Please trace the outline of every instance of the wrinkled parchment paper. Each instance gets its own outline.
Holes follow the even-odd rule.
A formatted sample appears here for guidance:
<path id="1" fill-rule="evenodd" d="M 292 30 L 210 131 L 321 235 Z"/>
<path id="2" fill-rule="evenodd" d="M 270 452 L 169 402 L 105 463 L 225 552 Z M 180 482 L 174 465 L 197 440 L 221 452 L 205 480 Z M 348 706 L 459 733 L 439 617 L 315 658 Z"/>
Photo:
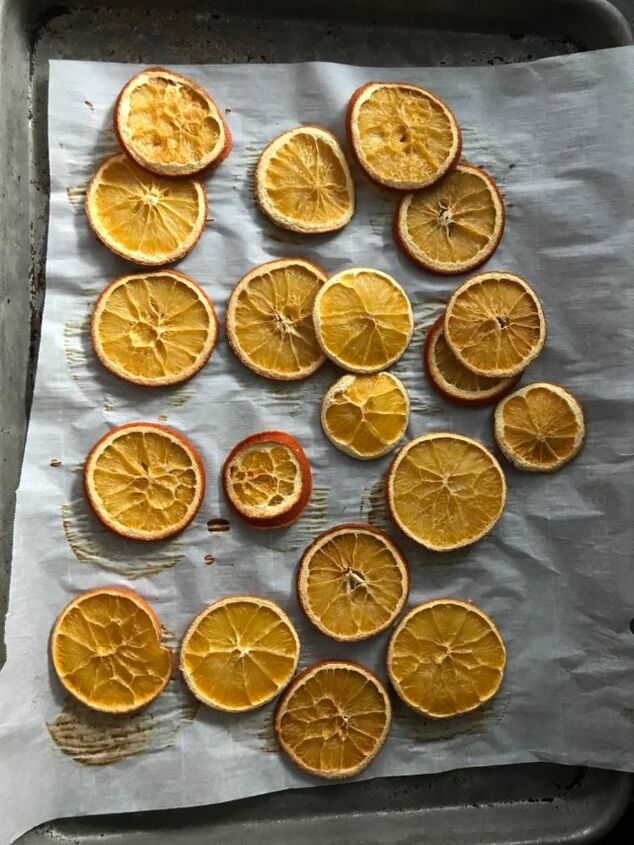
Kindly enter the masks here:
<path id="1" fill-rule="evenodd" d="M 430 87 L 451 103 L 464 130 L 464 158 L 490 170 L 505 195 L 508 215 L 505 236 L 489 267 L 519 272 L 535 286 L 550 324 L 547 345 L 525 379 L 562 381 L 580 397 L 587 412 L 588 444 L 575 462 L 554 477 L 520 474 L 504 463 L 510 491 L 504 515 L 492 534 L 467 551 L 445 555 L 430 554 L 400 538 L 412 568 L 411 604 L 444 594 L 473 600 L 495 618 L 507 642 L 508 668 L 499 696 L 479 712 L 445 723 L 428 723 L 397 704 L 388 744 L 362 778 L 495 764 L 547 761 L 634 770 L 633 640 L 629 622 L 634 614 L 632 472 L 634 277 L 634 51 L 627 48 L 516 65 L 478 69 L 363 69 L 330 64 L 182 67 L 210 90 L 225 110 L 235 143 L 229 159 L 207 180 L 211 220 L 199 244 L 178 267 L 205 286 L 222 317 L 231 286 L 252 266 L 277 256 L 310 257 L 332 273 L 353 265 L 375 266 L 396 276 L 411 298 L 417 328 L 410 349 L 393 370 L 404 380 L 413 401 L 409 437 L 438 427 L 464 432 L 492 444 L 491 409 L 461 410 L 440 400 L 422 377 L 421 350 L 424 333 L 459 280 L 432 277 L 397 252 L 390 233 L 395 197 L 372 186 L 355 170 L 358 204 L 353 222 L 340 234 L 309 239 L 280 230 L 259 215 L 252 197 L 252 169 L 258 153 L 275 134 L 298 123 L 322 123 L 342 138 L 344 107 L 353 89 L 369 79 L 405 79 Z M 360 464 L 335 451 L 319 430 L 319 400 L 338 375 L 329 364 L 305 383 L 285 385 L 264 380 L 242 367 L 221 338 L 209 364 L 192 382 L 170 390 L 137 390 L 107 373 L 91 354 L 88 314 L 103 285 L 132 268 L 96 242 L 81 207 L 85 185 L 101 158 L 117 149 L 110 122 L 115 95 L 138 66 L 54 61 L 51 66 L 49 113 L 51 191 L 46 304 L 34 402 L 18 499 L 7 641 L 9 658 L 0 678 L 0 838 L 5 843 L 38 822 L 62 816 L 195 805 L 317 783 L 291 766 L 277 752 L 271 729 L 272 705 L 246 715 L 229 717 L 195 705 L 178 677 L 146 711 L 124 720 L 95 716 L 66 698 L 49 665 L 46 642 L 55 615 L 77 592 L 103 584 L 129 584 L 152 603 L 174 645 L 202 606 L 230 592 L 256 593 L 276 600 L 291 614 L 301 636 L 301 667 L 320 657 L 353 657 L 384 675 L 384 635 L 357 646 L 335 644 L 312 629 L 298 610 L 292 587 L 297 557 L 315 534 L 340 521 L 366 519 L 397 534 L 386 518 L 380 482 L 390 458 Z M 201 450 L 208 473 L 208 492 L 196 521 L 176 540 L 148 547 L 109 536 L 95 521 L 82 498 L 80 469 L 87 451 L 110 427 L 135 419 L 160 420 L 185 432 Z M 230 513 L 217 483 L 223 458 L 240 437 L 270 427 L 287 429 L 303 443 L 314 470 L 315 491 L 307 514 L 287 531 L 252 531 Z"/>

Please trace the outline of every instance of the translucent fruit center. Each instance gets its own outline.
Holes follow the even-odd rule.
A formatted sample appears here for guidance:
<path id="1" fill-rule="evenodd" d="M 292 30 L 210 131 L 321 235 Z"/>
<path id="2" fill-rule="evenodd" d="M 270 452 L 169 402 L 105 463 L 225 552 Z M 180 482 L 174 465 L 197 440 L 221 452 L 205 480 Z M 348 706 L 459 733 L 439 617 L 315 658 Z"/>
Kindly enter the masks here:
<path id="1" fill-rule="evenodd" d="M 530 389 L 525 395 L 512 396 L 505 404 L 503 410 L 504 437 L 510 448 L 517 454 L 532 464 L 546 468 L 555 465 L 570 454 L 574 447 L 578 433 L 578 424 L 568 402 L 555 392 L 541 387 Z"/>
<path id="2" fill-rule="evenodd" d="M 271 511 L 280 512 L 285 511 L 294 505 L 299 497 L 301 489 L 301 473 L 297 458 L 287 446 L 275 443 L 262 443 L 245 448 L 235 455 L 228 468 L 228 477 L 231 493 L 238 504 L 257 514 L 271 515 Z"/>

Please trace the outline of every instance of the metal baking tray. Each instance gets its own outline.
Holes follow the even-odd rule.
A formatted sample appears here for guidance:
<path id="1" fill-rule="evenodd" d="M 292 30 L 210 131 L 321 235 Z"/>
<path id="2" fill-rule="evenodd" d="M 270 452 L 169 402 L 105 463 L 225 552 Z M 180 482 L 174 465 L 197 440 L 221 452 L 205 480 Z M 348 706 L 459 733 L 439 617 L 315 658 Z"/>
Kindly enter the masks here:
<path id="1" fill-rule="evenodd" d="M 199 0 L 66 0 L 0 0 L 0 97 L 4 106 L 0 122 L 0 457 L 3 483 L 0 498 L 0 619 L 4 619 L 9 581 L 13 511 L 32 393 L 45 288 L 44 267 L 48 206 L 46 119 L 48 60 L 53 58 L 145 62 L 153 64 L 325 60 L 365 65 L 477 65 L 531 60 L 547 56 L 632 43 L 632 34 L 624 16 L 605 0 L 386 0 L 312 0 L 304 5 L 292 0 Z M 265 843 L 352 845 L 425 842 L 430 843 L 582 843 L 596 841 L 618 821 L 630 799 L 630 776 L 612 772 L 541 764 L 468 770 L 432 776 L 384 779 L 275 794 L 204 808 L 66 820 L 41 826 L 20 839 L 22 845 L 44 845 L 51 842 L 182 845 L 204 841 L 212 845 L 239 845 L 253 838 Z M 634 11 L 634 0 L 616 0 L 629 17 Z"/>

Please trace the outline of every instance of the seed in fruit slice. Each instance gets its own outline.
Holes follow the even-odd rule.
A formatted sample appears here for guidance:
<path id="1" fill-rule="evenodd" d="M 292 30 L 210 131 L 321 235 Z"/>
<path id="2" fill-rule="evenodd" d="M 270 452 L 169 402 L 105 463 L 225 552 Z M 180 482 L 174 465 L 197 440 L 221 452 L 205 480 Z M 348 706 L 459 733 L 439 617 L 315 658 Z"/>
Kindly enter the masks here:
<path id="1" fill-rule="evenodd" d="M 255 175 L 255 193 L 260 210 L 279 226 L 299 233 L 314 234 L 329 232 L 341 229 L 350 221 L 355 209 L 354 186 L 347 161 L 337 138 L 323 127 L 306 125 L 288 130 L 275 138 L 263 151 L 258 162 Z"/>
<path id="2" fill-rule="evenodd" d="M 274 728 L 282 750 L 301 768 L 311 774 L 330 779 L 350 777 L 364 769 L 379 752 L 388 734 L 391 721 L 391 705 L 384 687 L 374 674 L 361 665 L 346 660 L 329 660 L 314 664 L 295 678 L 279 701 L 274 718 Z"/>
<path id="3" fill-rule="evenodd" d="M 519 469 L 536 472 L 552 472 L 559 469 L 575 457 L 581 449 L 585 436 L 584 412 L 581 405 L 574 395 L 560 385 L 543 382 L 536 382 L 523 387 L 501 401 L 495 409 L 495 434 L 498 445 L 507 459 Z"/>
<path id="4" fill-rule="evenodd" d="M 115 107 L 114 128 L 124 149 L 137 164 L 155 173 L 166 176 L 183 176 L 195 174 L 210 166 L 219 164 L 230 152 L 232 142 L 228 127 L 215 103 L 207 91 L 193 80 L 165 68 L 153 67 L 142 71 L 129 80 L 120 93 Z"/>
<path id="5" fill-rule="evenodd" d="M 85 208 L 90 225 L 103 244 L 119 256 L 141 265 L 156 266 L 174 262 L 188 253 L 198 241 L 206 222 L 207 200 L 203 184 L 192 179 L 170 179 L 153 174 L 141 168 L 123 154 L 117 154 L 105 160 L 92 178 L 86 195 Z"/>
<path id="6" fill-rule="evenodd" d="M 128 275 L 116 279 L 101 294 L 94 309 L 91 327 L 93 347 L 102 364 L 117 376 L 133 383 L 154 387 L 172 385 L 187 380 L 199 371 L 209 359 L 217 340 L 218 324 L 213 304 L 200 286 L 174 269 Z"/>
<path id="7" fill-rule="evenodd" d="M 431 187 L 403 196 L 398 205 L 394 221 L 394 230 L 397 243 L 409 257 L 429 271 L 441 274 L 458 274 L 472 270 L 486 262 L 497 248 L 503 233 L 505 216 L 502 198 L 493 180 L 485 171 L 462 162 Z"/>
<path id="8" fill-rule="evenodd" d="M 352 372 L 365 373 L 374 373 L 386 368 L 398 360 L 402 355 L 410 342 L 413 330 L 413 316 L 410 302 L 400 285 L 390 276 L 378 270 L 362 268 L 355 268 L 337 273 L 317 293 L 314 308 L 314 321 L 318 341 L 326 355 L 343 368 Z"/>
<path id="9" fill-rule="evenodd" d="M 510 273 L 497 271 L 476 275 L 459 286 L 450 298 L 445 314 L 444 335 L 451 350 L 461 363 L 474 373 L 492 378 L 510 377 L 519 373 L 538 356 L 544 345 L 546 334 L 546 323 L 539 300 L 533 290 L 524 279 Z"/>
<path id="10" fill-rule="evenodd" d="M 464 435 L 445 432 L 436 432 L 419 436 L 405 445 L 396 455 L 386 476 L 386 499 L 392 518 L 407 536 L 431 550 L 444 551 L 464 547 L 478 540 L 491 530 L 501 515 L 506 499 L 506 484 L 504 475 L 498 461 L 482 444 Z"/>
<path id="11" fill-rule="evenodd" d="M 377 458 L 389 452 L 402 438 L 406 430 L 409 418 L 410 404 L 407 391 L 399 379 L 386 371 L 375 375 L 343 375 L 327 392 L 322 402 L 321 421 L 324 432 L 335 447 L 349 456 L 362 460 Z"/>
<path id="12" fill-rule="evenodd" d="M 296 669 L 300 647 L 298 636 L 289 618 L 276 604 L 264 598 L 253 596 L 232 596 L 221 599 L 207 607 L 193 620 L 186 633 L 181 647 L 180 666 L 186 682 L 193 694 L 210 707 L 229 712 L 242 712 L 259 707 L 272 699 L 288 684 Z"/>
<path id="13" fill-rule="evenodd" d="M 54 668 L 65 689 L 82 703 L 95 710 L 111 713 L 129 713 L 146 705 L 159 695 L 169 681 L 172 668 L 172 651 L 161 645 L 161 626 L 152 608 L 136 593 L 122 587 L 103 587 L 82 593 L 70 602 L 59 615 L 51 632 L 50 649 Z"/>
<path id="14" fill-rule="evenodd" d="M 87 457 L 84 469 L 84 487 L 89 503 L 102 523 L 116 533 L 131 539 L 151 541 L 170 537 L 185 528 L 195 516 L 201 504 L 205 488 L 205 475 L 202 461 L 196 449 L 183 435 L 167 427 L 151 423 L 141 422 L 123 425 L 111 430 L 95 445 Z"/>
<path id="15" fill-rule="evenodd" d="M 268 431 L 251 435 L 240 442 L 233 448 L 226 460 L 223 469 L 223 488 L 230 503 L 245 520 L 256 527 L 265 528 L 277 528 L 289 525 L 300 517 L 309 502 L 312 489 L 312 477 L 309 463 L 301 446 L 294 438 L 284 432 Z"/>
<path id="16" fill-rule="evenodd" d="M 332 528 L 318 536 L 305 551 L 300 561 L 297 578 L 297 586 L 299 601 L 309 620 L 323 633 L 339 641 L 358 641 L 374 636 L 389 627 L 401 612 L 409 591 L 409 573 L 406 560 L 394 542 L 381 530 L 366 524 L 344 524 Z"/>
<path id="17" fill-rule="evenodd" d="M 226 336 L 231 347 L 243 364 L 258 374 L 275 380 L 293 380 L 306 378 L 321 366 L 325 358 L 316 338 L 313 317 L 314 300 L 318 290 L 328 279 L 323 270 L 310 262 L 291 258 L 269 262 L 254 268 L 239 281 L 230 296 L 225 317 Z"/>
<path id="18" fill-rule="evenodd" d="M 404 190 L 411 190 L 427 187 L 439 179 L 459 161 L 462 143 L 460 130 L 452 112 L 444 102 L 432 93 L 418 86 L 404 83 L 387 83 L 373 82 L 365 85 L 355 91 L 349 103 L 346 122 L 350 143 L 360 165 L 370 179 L 388 187 Z"/>
<path id="19" fill-rule="evenodd" d="M 506 650 L 500 634 L 493 621 L 481 610 L 471 603 L 454 599 L 444 598 L 430 601 L 413 608 L 401 621 L 393 633 L 388 646 L 387 666 L 390 679 L 400 698 L 409 706 L 428 717 L 447 718 L 474 710 L 495 695 L 502 681 L 506 660 Z"/>

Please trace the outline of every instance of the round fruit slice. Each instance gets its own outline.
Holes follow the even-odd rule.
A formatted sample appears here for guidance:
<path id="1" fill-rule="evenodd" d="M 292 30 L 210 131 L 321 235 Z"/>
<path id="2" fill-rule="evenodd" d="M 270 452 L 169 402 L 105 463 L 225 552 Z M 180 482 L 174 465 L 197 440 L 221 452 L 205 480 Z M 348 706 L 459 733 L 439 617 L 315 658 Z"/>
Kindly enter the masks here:
<path id="1" fill-rule="evenodd" d="M 450 298 L 445 314 L 444 333 L 447 342 L 453 353 L 465 367 L 478 375 L 498 378 L 516 375 L 526 368 L 541 352 L 546 338 L 546 323 L 539 300 L 528 283 L 516 275 L 500 271 L 484 273 L 473 277 L 460 285 Z"/>
<path id="2" fill-rule="evenodd" d="M 102 364 L 117 376 L 133 383 L 153 387 L 177 384 L 190 378 L 202 368 L 212 353 L 218 335 L 218 324 L 213 304 L 200 286 L 174 269 L 128 275 L 118 278 L 101 293 L 94 310 L 91 327 L 93 347 Z"/>
<path id="3" fill-rule="evenodd" d="M 297 584 L 299 602 L 310 621 L 323 633 L 339 641 L 348 642 L 363 640 L 376 635 L 390 626 L 401 612 L 409 591 L 409 573 L 406 561 L 399 549 L 383 531 L 366 524 L 344 524 L 330 529 L 318 536 L 302 555 L 298 571 Z"/>
<path id="4" fill-rule="evenodd" d="M 475 269 L 487 261 L 497 248 L 503 233 L 505 217 L 503 200 L 493 180 L 485 171 L 462 162 L 431 187 L 403 196 L 398 205 L 394 221 L 394 230 L 397 243 L 408 256 L 429 271 L 440 274 L 459 274 Z"/>
<path id="5" fill-rule="evenodd" d="M 130 539 L 150 541 L 167 538 L 183 530 L 194 518 L 201 504 L 205 488 L 205 474 L 201 458 L 192 444 L 181 434 L 172 429 L 152 423 L 140 422 L 123 425 L 111 430 L 95 445 L 87 457 L 84 469 L 84 487 L 89 502 L 101 522 L 114 532 Z"/>
<path id="6" fill-rule="evenodd" d="M 314 664 L 295 678 L 280 700 L 274 718 L 274 728 L 282 750 L 301 768 L 311 774 L 330 779 L 349 778 L 364 769 L 379 752 L 388 734 L 391 721 L 391 705 L 383 685 L 368 669 L 351 661 L 331 660 Z"/>
<path id="7" fill-rule="evenodd" d="M 378 270 L 362 268 L 356 268 L 337 273 L 317 293 L 314 308 L 314 321 L 318 341 L 325 354 L 341 367 L 352 372 L 363 373 L 375 373 L 388 367 L 400 358 L 410 342 L 413 330 L 413 316 L 410 302 L 400 285 L 390 276 Z"/>
<path id="8" fill-rule="evenodd" d="M 289 525 L 300 517 L 309 502 L 312 489 L 312 477 L 309 463 L 301 446 L 294 438 L 284 432 L 266 431 L 249 436 L 237 444 L 226 459 L 223 469 L 223 487 L 228 500 L 242 518 L 257 528 L 277 528 Z"/>
<path id="9" fill-rule="evenodd" d="M 461 133 L 453 113 L 443 101 L 430 92 L 418 86 L 404 83 L 387 83 L 373 82 L 365 85 L 355 91 L 349 103 L 346 124 L 351 145 L 360 165 L 370 179 L 382 185 L 402 190 L 412 190 L 427 187 L 439 179 L 458 162 L 462 146 Z"/>
<path id="10" fill-rule="evenodd" d="M 350 456 L 362 460 L 377 458 L 387 453 L 402 439 L 408 424 L 410 408 L 409 396 L 401 381 L 390 373 L 384 372 L 374 375 L 344 375 L 332 386 L 323 399 L 321 415 L 322 426 L 326 435 L 336 448 Z"/>
<path id="11" fill-rule="evenodd" d="M 103 587 L 82 593 L 70 602 L 59 615 L 51 632 L 50 649 L 54 668 L 65 689 L 85 705 L 95 710 L 110 713 L 130 713 L 148 704 L 160 694 L 170 679 L 172 667 L 172 651 L 161 645 L 161 627 L 155 612 L 140 596 L 128 589 L 117 587 Z"/>
<path id="12" fill-rule="evenodd" d="M 508 378 L 493 378 L 477 375 L 463 366 L 450 349 L 444 336 L 444 315 L 440 315 L 427 333 L 423 353 L 423 360 L 426 372 L 433 387 L 446 398 L 461 405 L 480 406 L 496 401 L 510 391 L 517 383 L 522 374 Z"/>
<path id="13" fill-rule="evenodd" d="M 390 679 L 399 697 L 411 708 L 431 718 L 447 718 L 474 710 L 496 694 L 502 681 L 506 660 L 506 650 L 499 631 L 491 619 L 481 610 L 471 603 L 454 599 L 444 598 L 430 601 L 413 608 L 401 621 L 390 639 L 387 655 L 387 666 Z"/>
<path id="14" fill-rule="evenodd" d="M 519 389 L 499 403 L 495 411 L 495 434 L 498 445 L 507 459 L 519 469 L 534 472 L 552 472 L 558 470 L 575 457 L 581 449 L 585 436 L 584 412 L 581 405 L 574 395 L 560 385 L 543 382 L 536 382 Z"/>
<path id="15" fill-rule="evenodd" d="M 219 164 L 230 152 L 232 142 L 228 127 L 215 103 L 206 90 L 191 79 L 162 67 L 154 67 L 142 71 L 129 80 L 120 93 L 115 107 L 114 128 L 124 149 L 137 164 L 155 173 L 166 176 L 185 176 L 197 173 L 210 166 Z"/>
<path id="16" fill-rule="evenodd" d="M 200 182 L 189 179 L 174 180 L 152 174 L 141 168 L 123 154 L 117 154 L 105 160 L 92 178 L 86 195 L 85 208 L 90 225 L 103 244 L 116 254 L 136 264 L 158 266 L 179 260 L 193 248 L 202 233 L 207 218 L 207 201 L 204 187 Z"/>
<path id="17" fill-rule="evenodd" d="M 350 221 L 355 209 L 354 186 L 349 167 L 337 138 L 323 127 L 307 125 L 294 128 L 276 137 L 263 151 L 258 162 L 255 175 L 255 193 L 258 204 L 263 213 L 279 226 L 299 233 L 316 234 L 340 230 Z"/>
<path id="18" fill-rule="evenodd" d="M 421 435 L 408 443 L 396 454 L 386 478 L 386 499 L 392 518 L 407 536 L 431 550 L 446 551 L 466 546 L 478 540 L 491 530 L 501 515 L 506 499 L 506 484 L 504 475 L 498 461 L 482 444 L 464 435 L 442 432 Z"/>
<path id="19" fill-rule="evenodd" d="M 326 274 L 317 266 L 304 260 L 288 258 L 269 262 L 253 269 L 238 282 L 229 299 L 225 319 L 226 336 L 232 349 L 244 365 L 263 377 L 279 380 L 296 380 L 308 377 L 321 366 L 325 358 L 316 338 L 313 317 L 314 300 L 318 290 L 327 280 Z"/>
<path id="20" fill-rule="evenodd" d="M 250 596 L 232 596 L 221 599 L 207 607 L 193 620 L 186 633 L 181 647 L 180 666 L 186 682 L 193 694 L 204 703 L 213 708 L 230 712 L 243 712 L 259 707 L 274 698 L 289 682 L 296 670 L 300 648 L 298 636 L 289 618 L 275 603 L 260 597 Z"/>

